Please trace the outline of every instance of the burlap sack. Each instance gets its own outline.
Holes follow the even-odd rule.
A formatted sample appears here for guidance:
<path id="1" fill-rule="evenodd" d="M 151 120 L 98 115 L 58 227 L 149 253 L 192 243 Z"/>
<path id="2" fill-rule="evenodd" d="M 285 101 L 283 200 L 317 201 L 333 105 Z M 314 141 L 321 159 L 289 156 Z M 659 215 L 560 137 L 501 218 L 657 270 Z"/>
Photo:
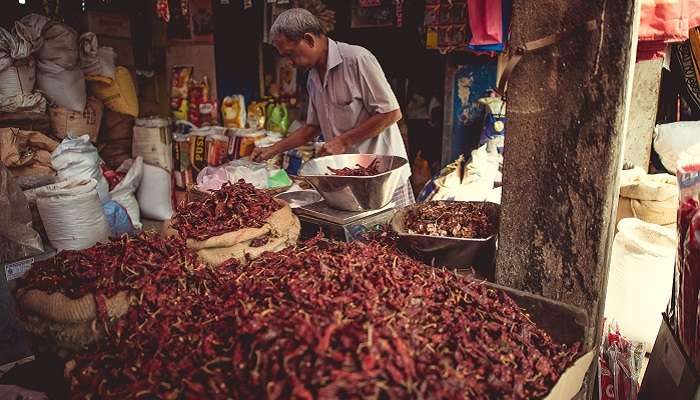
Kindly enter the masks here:
<path id="1" fill-rule="evenodd" d="M 100 337 L 101 327 L 96 324 L 96 321 L 73 323 L 59 323 L 42 319 L 33 315 L 26 315 L 22 317 L 21 322 L 25 329 L 31 334 L 46 341 L 50 344 L 61 348 L 75 351 L 79 351 L 98 341 Z"/>
<path id="2" fill-rule="evenodd" d="M 250 260 L 267 251 L 279 251 L 296 242 L 300 233 L 300 222 L 286 203 L 279 201 L 285 205 L 273 213 L 261 228 L 247 228 L 217 236 L 201 241 L 187 239 L 187 246 L 198 251 L 200 258 L 208 264 L 217 266 L 230 259 L 236 259 L 241 262 L 246 262 L 246 254 Z M 251 247 L 251 241 L 269 235 L 267 243 L 258 247 Z"/>
<path id="3" fill-rule="evenodd" d="M 234 245 L 229 247 L 207 248 L 198 250 L 199 257 L 206 263 L 210 265 L 217 266 L 222 264 L 230 259 L 234 259 L 243 264 L 258 257 L 265 252 L 277 252 L 295 244 L 299 238 L 300 232 L 300 223 L 297 217 L 290 213 L 291 217 L 286 226 L 280 227 L 281 231 L 275 230 L 268 239 L 267 243 L 263 246 L 255 247 L 251 246 L 252 242 L 254 238 Z"/>
<path id="4" fill-rule="evenodd" d="M 645 170 L 638 168 L 622 171 L 620 179 L 620 194 L 616 221 L 616 225 L 624 218 L 637 218 L 646 222 L 666 226 L 675 224 L 677 216 L 678 194 L 677 178 L 669 174 L 647 174 Z"/>
<path id="5" fill-rule="evenodd" d="M 103 328 L 98 322 L 95 299 L 93 294 L 88 294 L 78 299 L 71 299 L 59 292 L 50 294 L 41 290 L 33 289 L 25 291 L 19 289 L 17 295 L 17 302 L 21 312 L 22 322 L 27 331 L 60 347 L 75 350 L 79 350 L 99 340 L 100 333 Z M 130 303 L 130 295 L 125 291 L 121 291 L 114 296 L 105 298 L 107 314 L 110 319 L 123 317 L 128 310 Z"/>
<path id="6" fill-rule="evenodd" d="M 57 292 L 50 294 L 44 291 L 35 289 L 31 289 L 27 291 L 18 291 L 17 299 L 19 307 L 24 311 L 34 314 L 51 321 L 62 323 L 75 323 L 91 321 L 97 318 L 95 298 L 93 294 L 87 294 L 78 299 L 71 299 L 61 293 Z M 118 293 L 114 296 L 105 298 L 107 313 L 110 318 L 117 318 L 123 316 L 128 310 L 130 299 L 128 292 L 124 291 Z"/>

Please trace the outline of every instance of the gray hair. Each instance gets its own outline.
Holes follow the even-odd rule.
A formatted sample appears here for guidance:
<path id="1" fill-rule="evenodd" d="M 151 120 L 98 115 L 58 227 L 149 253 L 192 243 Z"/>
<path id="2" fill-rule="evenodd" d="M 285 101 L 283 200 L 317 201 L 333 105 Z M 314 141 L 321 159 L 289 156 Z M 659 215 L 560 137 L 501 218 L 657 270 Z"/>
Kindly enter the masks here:
<path id="1" fill-rule="evenodd" d="M 281 13 L 274 22 L 270 30 L 270 38 L 274 40 L 279 35 L 284 35 L 288 40 L 295 41 L 301 40 L 306 33 L 317 35 L 325 34 L 321 23 L 312 13 L 305 9 L 299 8 L 292 8 Z"/>

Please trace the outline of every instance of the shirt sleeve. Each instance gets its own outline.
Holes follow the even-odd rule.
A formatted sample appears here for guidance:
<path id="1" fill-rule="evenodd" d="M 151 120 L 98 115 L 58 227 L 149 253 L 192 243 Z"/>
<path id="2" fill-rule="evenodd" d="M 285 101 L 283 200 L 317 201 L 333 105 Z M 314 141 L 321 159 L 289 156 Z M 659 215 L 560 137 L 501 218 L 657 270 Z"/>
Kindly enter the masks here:
<path id="1" fill-rule="evenodd" d="M 371 114 L 386 113 L 394 111 L 400 108 L 399 104 L 393 91 L 387 80 L 383 71 L 377 59 L 370 53 L 361 55 L 357 60 L 360 80 L 360 89 L 364 106 Z"/>

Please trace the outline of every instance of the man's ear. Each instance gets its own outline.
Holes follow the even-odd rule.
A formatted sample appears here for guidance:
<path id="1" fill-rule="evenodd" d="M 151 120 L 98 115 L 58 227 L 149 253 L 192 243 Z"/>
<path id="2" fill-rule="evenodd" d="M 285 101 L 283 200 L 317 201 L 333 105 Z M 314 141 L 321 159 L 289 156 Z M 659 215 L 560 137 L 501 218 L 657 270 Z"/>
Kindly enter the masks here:
<path id="1" fill-rule="evenodd" d="M 309 33 L 305 33 L 302 38 L 302 40 L 306 42 L 308 46 L 312 48 L 315 47 L 316 42 L 316 38 L 313 34 Z"/>

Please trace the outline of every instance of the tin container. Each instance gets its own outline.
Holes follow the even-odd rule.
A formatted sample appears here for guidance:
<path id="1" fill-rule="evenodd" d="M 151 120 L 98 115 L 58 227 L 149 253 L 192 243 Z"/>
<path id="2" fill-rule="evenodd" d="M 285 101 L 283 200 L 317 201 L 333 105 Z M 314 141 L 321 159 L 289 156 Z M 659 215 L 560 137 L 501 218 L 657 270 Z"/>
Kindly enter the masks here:
<path id="1" fill-rule="evenodd" d="M 255 142 L 265 137 L 265 130 L 245 129 L 231 129 L 229 135 L 230 139 L 229 140 L 228 154 L 230 159 L 240 159 L 251 155 L 255 146 Z"/>

